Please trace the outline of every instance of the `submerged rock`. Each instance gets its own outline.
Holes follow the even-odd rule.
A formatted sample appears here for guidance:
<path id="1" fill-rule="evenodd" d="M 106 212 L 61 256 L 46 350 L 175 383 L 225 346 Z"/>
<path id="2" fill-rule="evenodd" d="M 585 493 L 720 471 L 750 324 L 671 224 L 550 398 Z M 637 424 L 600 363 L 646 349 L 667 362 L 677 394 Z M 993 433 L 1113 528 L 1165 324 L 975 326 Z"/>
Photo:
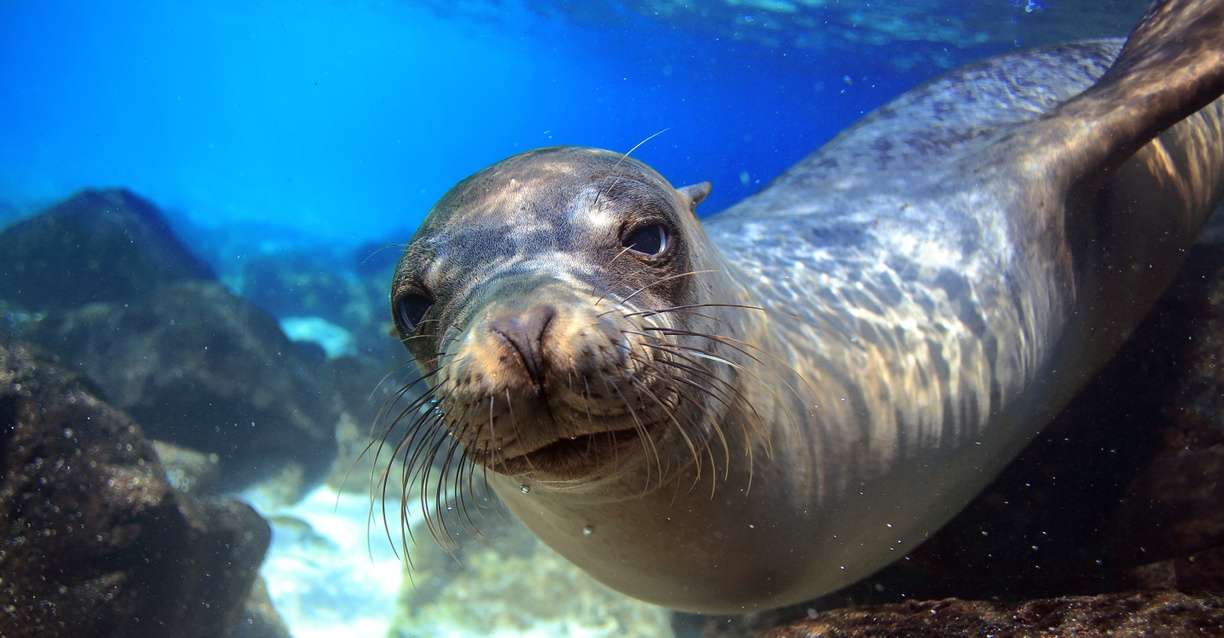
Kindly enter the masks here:
<path id="1" fill-rule="evenodd" d="M 344 259 L 321 248 L 313 252 L 287 251 L 262 254 L 245 260 L 236 271 L 226 277 L 244 297 L 282 321 L 282 325 L 293 338 L 318 343 L 331 356 L 348 355 L 367 356 L 379 360 L 388 360 L 404 350 L 392 335 L 392 326 L 386 286 L 392 277 L 390 271 L 357 270 Z"/>
<path id="2" fill-rule="evenodd" d="M 216 485 L 220 477 L 220 458 L 215 454 L 207 454 L 163 441 L 150 440 L 165 471 L 168 480 L 175 489 L 186 494 L 197 495 L 208 495 L 216 492 Z"/>
<path id="3" fill-rule="evenodd" d="M 7 637 L 146 636 L 210 637 L 230 635 L 242 616 L 252 582 L 269 541 L 269 527 L 249 506 L 231 501 L 203 501 L 178 493 L 169 485 L 154 450 L 137 425 L 123 413 L 101 401 L 88 382 L 43 359 L 24 346 L 0 341 L 0 634 Z"/>
<path id="4" fill-rule="evenodd" d="M 335 323 L 344 323 L 349 316 L 362 311 L 354 306 L 354 287 L 360 284 L 347 277 L 336 264 L 303 252 L 276 252 L 254 256 L 244 260 L 236 283 L 244 296 L 276 317 L 310 316 L 319 317 Z"/>
<path id="5" fill-rule="evenodd" d="M 263 578 L 257 578 L 254 582 L 243 613 L 243 620 L 236 626 L 231 638 L 292 638 L 281 616 L 273 605 L 268 593 L 267 586 Z"/>
<path id="6" fill-rule="evenodd" d="M 66 309 L 93 302 L 120 302 L 136 299 L 172 282 L 187 280 L 208 280 L 214 278 L 211 269 L 196 257 L 177 239 L 160 213 L 151 203 L 126 190 L 85 190 L 37 215 L 16 223 L 0 232 L 0 298 L 30 310 Z"/>
<path id="7" fill-rule="evenodd" d="M 338 397 L 330 385 L 330 370 L 320 352 L 313 355 L 288 340 L 273 318 L 213 282 L 181 282 L 167 285 L 140 299 L 122 303 L 98 303 L 51 315 L 28 327 L 25 336 L 74 363 L 74 368 L 96 381 L 110 402 L 133 416 L 151 436 L 220 458 L 219 489 L 235 489 L 270 475 L 285 476 L 285 467 L 294 467 L 299 485 L 288 490 L 297 493 L 320 478 L 329 470 L 335 454 L 335 429 L 341 409 Z"/>
<path id="8" fill-rule="evenodd" d="M 810 619 L 762 634 L 762 638 L 860 638 L 894 636 L 913 638 L 978 638 L 986 636 L 1106 636 L 1119 637 L 1162 636 L 1224 636 L 1224 596 L 1215 595 L 1194 597 L 1176 592 L 1145 592 L 1034 600 L 1019 603 L 955 600 L 913 602 L 865 608 L 841 609 L 813 614 Z"/>

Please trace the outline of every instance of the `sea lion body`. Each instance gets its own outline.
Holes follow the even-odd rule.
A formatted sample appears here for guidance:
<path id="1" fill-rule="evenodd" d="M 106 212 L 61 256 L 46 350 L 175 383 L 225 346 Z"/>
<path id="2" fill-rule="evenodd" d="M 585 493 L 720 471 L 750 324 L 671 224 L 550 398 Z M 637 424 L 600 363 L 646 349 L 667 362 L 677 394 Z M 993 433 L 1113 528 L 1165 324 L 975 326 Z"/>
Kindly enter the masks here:
<path id="1" fill-rule="evenodd" d="M 848 585 L 904 555 L 943 525 L 992 479 L 1119 346 L 1171 280 L 1188 247 L 1224 191 L 1224 75 L 1219 51 L 1201 68 L 1152 53 L 1150 43 L 1170 23 L 1199 38 L 1224 22 L 1218 2 L 1171 2 L 1152 12 L 1117 61 L 1121 41 L 1091 42 L 1001 57 L 957 71 L 896 99 L 797 165 L 759 194 L 699 224 L 684 215 L 702 196 L 700 189 L 675 191 L 644 165 L 598 150 L 560 149 L 519 156 L 476 175 L 449 193 L 409 247 L 393 288 L 393 301 L 431 284 L 429 316 L 449 328 L 409 346 L 425 367 L 440 370 L 446 428 L 484 458 L 490 484 L 510 509 L 546 543 L 612 588 L 675 609 L 729 614 L 797 602 Z M 634 209 L 665 206 L 685 263 L 654 276 L 595 259 L 604 230 L 637 225 Z M 641 445 L 608 445 L 620 458 L 579 451 L 543 469 L 530 462 L 545 440 L 585 439 L 588 448 L 605 445 L 592 432 L 622 431 L 635 423 Z M 1158 60 L 1170 85 L 1131 110 L 1102 108 L 1128 94 Z M 632 396 L 593 401 L 573 380 L 607 373 Z M 581 410 L 595 405 L 620 426 L 582 425 Z M 504 220 L 502 232 L 461 236 L 456 229 L 489 228 L 488 219 Z M 462 268 L 439 266 L 441 253 L 467 256 Z M 524 243 L 508 231 L 526 226 L 544 234 Z M 609 318 L 601 305 L 610 296 L 622 315 Z M 471 277 L 460 293 L 453 282 L 460 269 Z M 489 427 L 470 415 L 489 406 Z M 591 325 L 609 335 L 578 336 Z M 592 344 L 612 347 L 584 359 Z M 701 318 L 686 316 L 700 302 Z"/>

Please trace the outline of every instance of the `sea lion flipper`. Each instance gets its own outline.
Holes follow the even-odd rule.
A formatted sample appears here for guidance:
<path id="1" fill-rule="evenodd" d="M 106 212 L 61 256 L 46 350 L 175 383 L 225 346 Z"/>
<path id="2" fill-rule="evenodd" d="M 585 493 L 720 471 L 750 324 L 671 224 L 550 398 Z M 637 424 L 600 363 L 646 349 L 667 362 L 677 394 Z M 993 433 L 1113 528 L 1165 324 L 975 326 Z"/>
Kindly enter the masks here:
<path id="1" fill-rule="evenodd" d="M 1052 173 L 1072 182 L 1093 173 L 1119 164 L 1170 126 L 1207 106 L 1224 93 L 1224 0 L 1166 0 L 1155 4 L 1127 39 L 1125 46 L 1109 70 L 1091 87 L 1033 124 L 1031 134 L 1025 134 L 1056 168 Z"/>

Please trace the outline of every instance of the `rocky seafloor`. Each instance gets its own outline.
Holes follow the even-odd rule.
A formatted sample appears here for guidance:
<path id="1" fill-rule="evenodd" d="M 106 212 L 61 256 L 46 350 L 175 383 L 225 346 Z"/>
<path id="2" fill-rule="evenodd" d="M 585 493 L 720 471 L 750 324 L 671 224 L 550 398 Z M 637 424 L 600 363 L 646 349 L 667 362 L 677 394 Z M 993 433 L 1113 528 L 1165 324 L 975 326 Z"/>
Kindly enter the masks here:
<path id="1" fill-rule="evenodd" d="M 1114 361 L 967 510 L 911 554 L 856 586 L 801 606 L 748 616 L 710 618 L 671 613 L 608 591 L 543 547 L 491 501 L 483 502 L 479 534 L 443 549 L 414 517 L 411 579 L 397 544 L 398 494 L 391 489 L 389 533 L 382 528 L 381 500 L 369 498 L 368 483 L 385 466 L 362 454 L 379 409 L 412 373 L 385 317 L 385 287 L 396 250 L 258 250 L 238 240 L 188 247 L 155 205 L 125 190 L 89 190 L 0 228 L 0 636 L 569 636 L 1224 636 L 1224 243 L 1212 232 L 1193 249 L 1177 283 Z"/>

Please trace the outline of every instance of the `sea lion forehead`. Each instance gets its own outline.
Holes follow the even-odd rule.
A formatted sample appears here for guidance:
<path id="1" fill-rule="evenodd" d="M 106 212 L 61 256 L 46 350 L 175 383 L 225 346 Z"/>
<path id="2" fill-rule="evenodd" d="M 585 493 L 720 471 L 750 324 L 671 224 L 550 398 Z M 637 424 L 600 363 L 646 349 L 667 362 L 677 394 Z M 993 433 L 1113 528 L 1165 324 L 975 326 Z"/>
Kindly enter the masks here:
<path id="1" fill-rule="evenodd" d="M 565 255 L 619 231 L 623 221 L 617 210 L 655 210 L 668 208 L 675 194 L 670 184 L 652 168 L 621 153 L 586 147 L 552 147 L 525 152 L 508 158 L 475 173 L 454 186 L 434 206 L 405 251 L 397 271 L 397 282 L 414 279 L 428 286 L 459 272 L 486 272 L 526 261 L 538 261 L 547 256 Z M 571 259 L 552 260 L 569 263 Z"/>
<path id="2" fill-rule="evenodd" d="M 581 147 L 553 147 L 525 152 L 500 161 L 466 178 L 446 193 L 430 212 L 425 227 L 435 229 L 441 226 L 484 224 L 530 224 L 534 218 L 556 222 L 562 214 L 586 213 L 613 184 L 627 187 L 642 186 L 662 196 L 672 187 L 664 178 L 648 166 L 624 155 L 601 149 Z"/>

